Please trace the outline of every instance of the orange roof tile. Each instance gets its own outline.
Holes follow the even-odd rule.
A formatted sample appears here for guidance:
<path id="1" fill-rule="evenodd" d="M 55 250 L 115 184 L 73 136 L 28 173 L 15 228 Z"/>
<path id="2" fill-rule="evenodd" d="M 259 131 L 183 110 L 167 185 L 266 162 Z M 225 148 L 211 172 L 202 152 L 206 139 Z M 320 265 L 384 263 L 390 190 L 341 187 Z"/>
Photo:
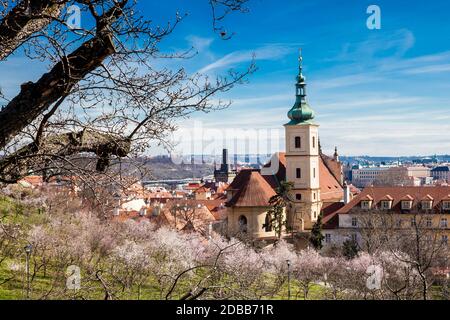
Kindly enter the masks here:
<path id="1" fill-rule="evenodd" d="M 350 212 L 355 207 L 359 205 L 360 201 L 368 197 L 372 198 L 375 204 L 379 203 L 386 194 L 393 196 L 393 202 L 392 206 L 393 210 L 400 210 L 398 205 L 404 200 L 413 201 L 413 206 L 429 195 L 434 199 L 434 205 L 437 206 L 444 200 L 446 201 L 450 200 L 450 186 L 424 186 L 418 187 L 399 186 L 395 187 L 367 187 L 357 196 L 353 200 L 338 211 L 339 214 L 345 214 Z"/>
<path id="2" fill-rule="evenodd" d="M 206 186 L 202 186 L 198 188 L 193 192 L 198 193 L 206 193 L 211 191 L 210 189 L 205 187 Z"/>
<path id="3" fill-rule="evenodd" d="M 405 195 L 401 198 L 401 200 L 408 201 L 413 201 L 414 199 L 411 195 L 407 194 Z"/>
<path id="4" fill-rule="evenodd" d="M 319 158 L 319 174 L 320 192 L 320 196 L 323 201 L 339 201 L 343 199 L 343 188 L 340 183 L 328 168 L 324 162 L 322 158 Z"/>
<path id="5" fill-rule="evenodd" d="M 344 202 L 334 202 L 330 203 L 324 203 L 322 207 L 322 211 L 323 217 L 322 221 L 323 225 L 323 229 L 334 229 L 338 227 L 339 220 L 338 219 L 338 215 L 335 213 L 344 206 Z"/>
<path id="6" fill-rule="evenodd" d="M 29 183 L 34 186 L 37 186 L 42 185 L 43 181 L 43 177 L 41 176 L 28 176 L 21 179 Z"/>
<path id="7" fill-rule="evenodd" d="M 232 199 L 227 204 L 228 206 L 249 207 L 261 207 L 270 206 L 269 201 L 276 194 L 272 186 L 264 179 L 259 170 L 245 169 L 238 174 L 228 189 L 228 192 L 234 192 Z"/>
<path id="8" fill-rule="evenodd" d="M 427 200 L 431 201 L 435 199 L 430 195 L 428 194 L 421 200 Z"/>

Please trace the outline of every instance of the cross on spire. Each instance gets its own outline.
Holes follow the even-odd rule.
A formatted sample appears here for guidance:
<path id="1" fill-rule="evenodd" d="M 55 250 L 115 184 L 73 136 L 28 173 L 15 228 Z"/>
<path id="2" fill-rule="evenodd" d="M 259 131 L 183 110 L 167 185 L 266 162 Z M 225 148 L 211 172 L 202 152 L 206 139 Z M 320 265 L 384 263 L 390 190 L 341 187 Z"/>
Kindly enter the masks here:
<path id="1" fill-rule="evenodd" d="M 307 122 L 311 122 L 314 118 L 314 111 L 310 107 L 307 102 L 306 95 L 306 77 L 302 74 L 303 68 L 303 63 L 302 48 L 299 48 L 299 54 L 298 58 L 299 68 L 299 73 L 296 78 L 296 101 L 294 107 L 289 111 L 288 116 L 291 120 L 290 124 L 297 124 Z"/>
<path id="2" fill-rule="evenodd" d="M 302 48 L 299 48 L 299 55 L 298 59 L 299 63 L 299 72 L 300 70 L 299 74 L 303 73 L 302 72 L 303 64 L 302 66 L 303 61 L 302 52 Z"/>
<path id="3" fill-rule="evenodd" d="M 299 73 L 297 77 L 296 89 L 296 93 L 297 97 L 303 101 L 305 101 L 306 93 L 306 79 L 303 75 L 302 73 L 303 69 L 303 63 L 302 48 L 299 48 L 299 54 L 298 58 L 299 66 Z"/>

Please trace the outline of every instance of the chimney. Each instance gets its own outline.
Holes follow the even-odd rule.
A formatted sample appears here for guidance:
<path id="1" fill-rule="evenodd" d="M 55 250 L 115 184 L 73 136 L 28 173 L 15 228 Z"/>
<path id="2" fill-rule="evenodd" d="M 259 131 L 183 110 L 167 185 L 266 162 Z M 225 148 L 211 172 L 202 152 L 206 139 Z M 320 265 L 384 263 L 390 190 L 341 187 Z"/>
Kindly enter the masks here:
<path id="1" fill-rule="evenodd" d="M 344 183 L 344 204 L 348 204 L 351 200 L 351 194 L 349 185 L 346 183 Z"/>

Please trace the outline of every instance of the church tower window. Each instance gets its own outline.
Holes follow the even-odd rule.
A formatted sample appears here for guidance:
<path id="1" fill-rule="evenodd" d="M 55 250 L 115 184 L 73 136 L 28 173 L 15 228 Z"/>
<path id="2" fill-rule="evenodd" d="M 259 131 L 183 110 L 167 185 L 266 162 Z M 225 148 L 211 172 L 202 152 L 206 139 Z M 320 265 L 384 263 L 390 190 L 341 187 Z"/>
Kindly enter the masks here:
<path id="1" fill-rule="evenodd" d="M 298 168 L 296 170 L 296 177 L 297 179 L 301 179 L 302 175 L 301 174 L 301 170 L 302 169 Z"/>
<path id="2" fill-rule="evenodd" d="M 296 149 L 300 149 L 301 147 L 301 137 L 297 136 L 296 138 L 295 136 L 295 147 Z"/>

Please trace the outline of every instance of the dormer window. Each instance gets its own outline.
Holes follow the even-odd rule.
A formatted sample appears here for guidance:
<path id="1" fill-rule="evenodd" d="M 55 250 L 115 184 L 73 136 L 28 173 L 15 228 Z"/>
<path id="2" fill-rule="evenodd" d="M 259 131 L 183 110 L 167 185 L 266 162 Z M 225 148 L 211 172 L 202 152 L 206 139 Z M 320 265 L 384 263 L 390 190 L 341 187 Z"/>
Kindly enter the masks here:
<path id="1" fill-rule="evenodd" d="M 386 194 L 381 200 L 380 204 L 381 210 L 388 210 L 392 209 L 392 205 L 393 199 L 390 195 Z"/>
<path id="2" fill-rule="evenodd" d="M 434 199 L 433 198 L 431 195 L 427 194 L 421 201 L 421 206 L 422 210 L 431 210 L 433 207 L 433 203 Z"/>
<path id="3" fill-rule="evenodd" d="M 443 209 L 446 210 L 450 210 L 450 201 L 444 201 L 443 204 Z"/>
<path id="4" fill-rule="evenodd" d="M 381 201 L 381 209 L 384 210 L 390 210 L 392 207 L 392 201 L 388 200 L 385 200 Z"/>
<path id="5" fill-rule="evenodd" d="M 412 208 L 412 201 L 408 200 L 403 200 L 401 203 L 401 209 L 404 210 L 411 210 Z"/>
<path id="6" fill-rule="evenodd" d="M 362 202 L 361 200 L 361 208 L 365 210 L 369 210 L 371 207 L 371 201 L 367 200 L 363 200 Z"/>
<path id="7" fill-rule="evenodd" d="M 432 204 L 433 202 L 429 200 L 425 200 L 423 201 L 422 201 L 421 205 L 423 210 L 431 210 L 432 208 Z"/>
<path id="8" fill-rule="evenodd" d="M 371 195 L 367 195 L 361 199 L 360 205 L 363 210 L 368 210 L 372 208 L 373 201 L 373 197 L 369 196 Z"/>
<path id="9" fill-rule="evenodd" d="M 412 208 L 414 198 L 408 194 L 402 199 L 401 204 L 401 209 L 404 210 L 411 210 Z"/>

